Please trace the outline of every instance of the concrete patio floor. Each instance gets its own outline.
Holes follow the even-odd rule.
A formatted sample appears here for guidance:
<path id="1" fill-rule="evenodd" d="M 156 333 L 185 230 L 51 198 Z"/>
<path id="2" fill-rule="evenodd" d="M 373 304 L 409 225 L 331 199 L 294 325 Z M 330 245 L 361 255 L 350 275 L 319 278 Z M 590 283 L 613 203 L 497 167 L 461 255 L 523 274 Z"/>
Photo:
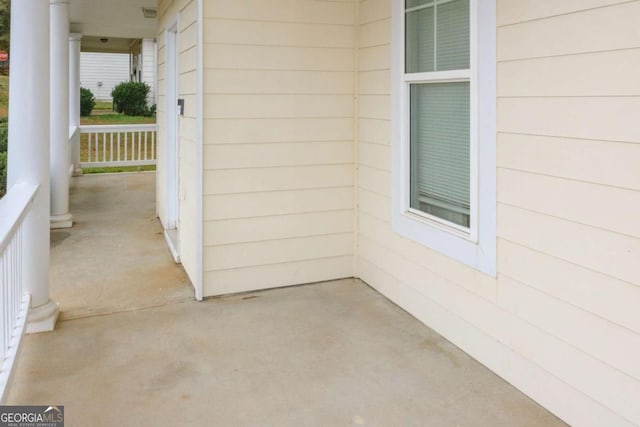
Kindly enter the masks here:
<path id="1" fill-rule="evenodd" d="M 195 303 L 191 289 L 179 267 L 161 280 L 156 272 L 136 269 L 142 265 L 165 265 L 159 261 L 170 257 L 160 237 L 152 238 L 160 249 L 148 247 L 141 253 L 134 228 L 160 230 L 153 214 L 137 205 L 146 206 L 152 199 L 154 178 L 141 175 L 85 177 L 75 180 L 71 207 L 78 223 L 66 236 L 53 242 L 52 271 L 56 294 L 66 312 L 54 332 L 26 336 L 8 398 L 8 404 L 64 404 L 67 426 L 453 426 L 562 426 L 562 422 L 430 329 L 356 278 L 211 299 Z M 120 208 L 121 218 L 111 211 L 114 201 L 106 195 L 125 189 L 136 196 Z M 140 223 L 113 230 L 136 214 Z M 96 286 L 90 279 L 96 270 L 104 275 Z M 61 255 L 69 256 L 77 262 L 59 265 Z M 74 280 L 73 285 L 64 284 L 64 277 Z"/>
<path id="2" fill-rule="evenodd" d="M 72 178 L 70 193 L 70 208 L 75 225 L 69 229 L 51 230 L 51 261 L 50 274 L 52 298 L 60 303 L 62 320 L 162 305 L 168 302 L 192 300 L 195 294 L 188 278 L 182 268 L 174 263 L 164 241 L 163 228 L 155 214 L 155 172 L 145 173 L 98 174 Z"/>

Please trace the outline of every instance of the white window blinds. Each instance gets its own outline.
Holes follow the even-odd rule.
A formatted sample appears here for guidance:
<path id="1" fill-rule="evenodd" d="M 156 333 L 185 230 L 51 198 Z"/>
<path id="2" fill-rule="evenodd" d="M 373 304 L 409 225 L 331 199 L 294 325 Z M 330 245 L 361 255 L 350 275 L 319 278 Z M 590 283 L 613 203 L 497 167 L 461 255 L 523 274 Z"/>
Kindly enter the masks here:
<path id="1" fill-rule="evenodd" d="M 432 2 L 407 0 L 405 52 L 406 64 L 406 73 L 469 69 L 469 0 L 443 0 Z M 411 8 L 410 4 L 418 4 Z"/>
<path id="2" fill-rule="evenodd" d="M 466 70 L 470 68 L 469 0 L 405 0 L 405 77 L 409 84 L 410 118 L 410 207 L 420 211 L 466 228 L 470 228 L 470 78 L 453 77 L 448 79 L 441 72 Z M 440 72 L 438 78 L 430 80 L 430 72 Z"/>

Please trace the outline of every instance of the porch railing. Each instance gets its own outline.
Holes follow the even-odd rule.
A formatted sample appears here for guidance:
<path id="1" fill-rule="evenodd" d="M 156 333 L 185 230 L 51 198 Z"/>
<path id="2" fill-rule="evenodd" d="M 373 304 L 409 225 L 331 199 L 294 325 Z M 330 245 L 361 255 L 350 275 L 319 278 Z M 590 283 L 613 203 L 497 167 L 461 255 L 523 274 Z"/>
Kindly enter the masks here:
<path id="1" fill-rule="evenodd" d="M 75 165 L 77 150 L 79 150 L 79 146 L 80 130 L 79 126 L 69 126 L 69 165 L 70 163 L 69 171 L 69 175 L 72 176 L 76 167 L 80 165 Z"/>
<path id="2" fill-rule="evenodd" d="M 26 184 L 20 184 L 12 187 L 0 201 L 0 347 L 0 405 L 5 401 L 7 388 L 10 382 L 19 349 L 25 329 L 30 300 L 30 296 L 27 292 L 23 282 L 24 256 L 24 250 L 22 242 L 24 219 L 28 214 L 38 187 Z"/>
<path id="3" fill-rule="evenodd" d="M 140 166 L 155 165 L 157 156 L 156 143 L 157 139 L 157 127 L 154 123 L 144 125 L 88 125 L 80 126 L 80 166 L 84 168 L 95 167 Z"/>

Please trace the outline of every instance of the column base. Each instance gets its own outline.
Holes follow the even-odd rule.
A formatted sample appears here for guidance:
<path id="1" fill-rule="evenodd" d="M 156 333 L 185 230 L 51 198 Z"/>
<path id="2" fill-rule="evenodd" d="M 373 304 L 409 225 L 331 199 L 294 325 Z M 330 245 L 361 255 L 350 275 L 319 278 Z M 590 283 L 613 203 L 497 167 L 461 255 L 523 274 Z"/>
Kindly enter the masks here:
<path id="1" fill-rule="evenodd" d="M 72 176 L 75 177 L 82 176 L 83 174 L 83 170 L 80 168 L 76 169 L 74 169 Z"/>
<path id="2" fill-rule="evenodd" d="M 50 217 L 50 228 L 52 229 L 71 228 L 73 224 L 72 217 L 73 216 L 69 213 L 66 214 L 53 216 Z"/>
<path id="3" fill-rule="evenodd" d="M 43 305 L 36 307 L 30 309 L 27 318 L 26 333 L 30 334 L 34 333 L 54 331 L 59 312 L 59 303 L 50 300 L 49 302 Z"/>

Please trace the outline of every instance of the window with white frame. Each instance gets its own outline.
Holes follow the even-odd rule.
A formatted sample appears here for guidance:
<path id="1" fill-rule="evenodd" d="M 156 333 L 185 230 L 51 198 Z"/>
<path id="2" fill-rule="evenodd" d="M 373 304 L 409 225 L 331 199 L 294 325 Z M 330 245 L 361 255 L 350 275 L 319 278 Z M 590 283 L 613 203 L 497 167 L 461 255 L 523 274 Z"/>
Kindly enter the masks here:
<path id="1" fill-rule="evenodd" d="M 495 274 L 495 0 L 394 0 L 393 23 L 393 80 L 394 228 L 401 234 L 490 274 Z"/>

